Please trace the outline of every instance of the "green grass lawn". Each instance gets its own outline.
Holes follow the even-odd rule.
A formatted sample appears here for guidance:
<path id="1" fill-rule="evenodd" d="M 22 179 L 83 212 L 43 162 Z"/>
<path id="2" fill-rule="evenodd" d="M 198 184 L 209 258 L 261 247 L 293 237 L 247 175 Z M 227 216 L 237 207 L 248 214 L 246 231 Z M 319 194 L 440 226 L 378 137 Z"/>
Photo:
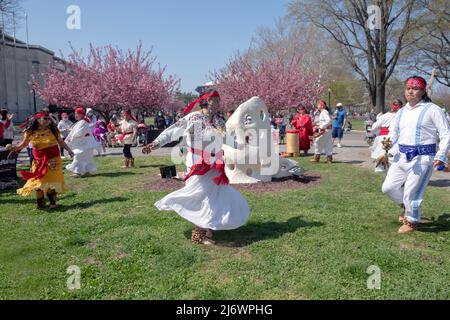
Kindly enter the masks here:
<path id="1" fill-rule="evenodd" d="M 349 119 L 353 127 L 353 130 L 364 131 L 365 131 L 365 127 L 364 123 L 365 121 L 363 120 Z"/>
<path id="2" fill-rule="evenodd" d="M 271 194 L 243 192 L 250 205 L 251 217 L 247 225 L 237 230 L 216 233 L 219 246 L 209 247 L 191 244 L 190 239 L 192 225 L 173 212 L 158 212 L 152 204 L 168 192 L 150 192 L 143 189 L 149 177 L 159 173 L 158 167 L 170 163 L 168 158 L 151 157 L 137 159 L 138 170 L 122 171 L 117 169 L 121 164 L 121 158 L 97 158 L 98 176 L 80 180 L 66 178 L 71 191 L 60 198 L 57 212 L 41 212 L 35 209 L 34 199 L 21 199 L 12 191 L 0 193 L 0 299 L 417 299 L 450 299 L 450 192 L 429 186 L 423 206 L 425 216 L 436 220 L 421 231 L 407 235 L 397 235 L 399 209 L 379 192 L 383 176 L 347 164 L 311 165 L 304 159 L 299 160 L 306 168 L 322 175 L 321 183 L 313 187 Z M 67 289 L 67 267 L 75 265 L 81 269 L 81 290 L 71 291 Z M 367 267 L 375 265 L 381 269 L 381 290 L 367 290 Z"/>

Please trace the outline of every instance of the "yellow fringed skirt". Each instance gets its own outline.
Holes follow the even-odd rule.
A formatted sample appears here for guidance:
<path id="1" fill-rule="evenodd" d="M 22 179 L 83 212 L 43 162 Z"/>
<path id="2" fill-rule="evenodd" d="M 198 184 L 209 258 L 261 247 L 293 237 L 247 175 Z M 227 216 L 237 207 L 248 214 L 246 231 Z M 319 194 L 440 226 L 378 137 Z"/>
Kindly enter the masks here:
<path id="1" fill-rule="evenodd" d="M 47 173 L 42 178 L 38 179 L 33 178 L 27 181 L 23 188 L 17 190 L 17 194 L 25 197 L 35 194 L 36 190 L 40 190 L 46 192 L 50 190 L 55 190 L 59 194 L 64 194 L 67 190 L 64 180 L 62 163 L 62 159 L 60 157 L 49 159 L 47 166 Z M 32 172 L 35 172 L 37 166 L 35 161 L 33 161 L 32 168 Z"/>

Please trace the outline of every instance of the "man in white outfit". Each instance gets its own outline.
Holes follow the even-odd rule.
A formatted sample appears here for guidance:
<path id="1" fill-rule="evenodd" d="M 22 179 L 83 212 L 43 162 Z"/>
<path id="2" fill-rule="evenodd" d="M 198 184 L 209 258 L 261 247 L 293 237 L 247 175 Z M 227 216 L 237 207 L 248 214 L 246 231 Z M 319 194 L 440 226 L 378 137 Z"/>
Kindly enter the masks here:
<path id="1" fill-rule="evenodd" d="M 315 141 L 314 145 L 315 151 L 314 157 L 310 162 L 316 163 L 320 163 L 321 154 L 325 153 L 327 157 L 327 163 L 333 163 L 333 155 L 332 128 L 332 120 L 328 111 L 326 102 L 322 101 L 319 101 L 318 106 L 319 112 L 320 112 L 317 123 L 315 123 L 314 132 L 315 130 Z"/>
<path id="2" fill-rule="evenodd" d="M 75 111 L 75 117 L 78 122 L 73 127 L 66 140 L 67 143 L 73 151 L 75 155 L 72 163 L 66 166 L 67 170 L 72 172 L 74 177 L 89 176 L 96 172 L 96 166 L 93 160 L 93 152 L 97 145 L 97 142 L 94 137 L 91 129 L 89 125 L 90 121 L 86 116 L 85 110 L 82 108 L 77 108 Z"/>
<path id="3" fill-rule="evenodd" d="M 390 111 L 380 116 L 378 120 L 372 125 L 371 132 L 377 135 L 371 148 L 371 158 L 378 161 L 381 158 L 385 157 L 386 153 L 383 147 L 383 140 L 387 138 L 389 134 L 389 128 L 391 123 L 395 117 L 398 111 L 403 107 L 403 103 L 398 99 L 394 99 L 393 103 L 391 104 Z M 385 166 L 377 163 L 374 171 L 378 173 L 386 171 Z M 392 148 L 390 151 L 391 154 L 397 152 L 397 144 L 396 148 Z M 387 163 L 384 165 L 388 165 Z"/>
<path id="4" fill-rule="evenodd" d="M 405 94 L 408 104 L 397 113 L 389 128 L 389 135 L 394 145 L 398 143 L 399 151 L 395 155 L 382 188 L 383 193 L 387 194 L 394 201 L 405 208 L 404 215 L 400 215 L 400 221 L 403 225 L 398 231 L 402 234 L 414 231 L 420 222 L 421 217 L 420 206 L 423 200 L 425 190 L 433 171 L 433 167 L 441 171 L 448 163 L 448 154 L 450 147 L 450 127 L 441 108 L 431 102 L 426 93 L 427 82 L 421 77 L 411 77 L 406 82 Z M 438 147 L 438 137 L 440 142 Z"/>

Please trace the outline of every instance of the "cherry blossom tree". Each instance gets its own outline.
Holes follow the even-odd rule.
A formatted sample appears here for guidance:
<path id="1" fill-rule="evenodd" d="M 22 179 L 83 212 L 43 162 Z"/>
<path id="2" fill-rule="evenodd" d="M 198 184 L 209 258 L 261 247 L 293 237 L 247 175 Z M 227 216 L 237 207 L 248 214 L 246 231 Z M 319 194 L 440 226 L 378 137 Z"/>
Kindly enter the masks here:
<path id="1" fill-rule="evenodd" d="M 256 60 L 247 53 L 241 54 L 239 53 L 230 59 L 225 68 L 213 74 L 216 83 L 222 99 L 222 103 L 226 109 L 236 108 L 240 104 L 254 96 L 258 96 L 264 100 L 269 109 L 269 112 L 286 111 L 294 107 L 304 106 L 310 108 L 318 101 L 325 89 L 324 85 L 320 83 L 318 74 L 313 71 L 309 71 L 304 68 L 302 62 L 302 56 L 297 54 L 288 59 L 282 54 L 277 54 L 271 57 L 262 57 Z"/>
<path id="2" fill-rule="evenodd" d="M 87 57 L 83 56 L 81 51 L 74 50 L 65 61 L 63 68 L 55 64 L 50 66 L 48 70 L 42 75 L 42 79 L 33 79 L 32 85 L 41 98 L 45 102 L 71 108 L 79 106 L 90 107 L 108 120 L 111 112 L 121 109 L 130 109 L 136 112 L 149 112 L 166 107 L 172 103 L 173 97 L 179 86 L 179 79 L 172 75 L 166 76 L 166 68 L 156 63 L 156 57 L 152 56 L 152 51 L 144 52 L 141 43 L 135 51 L 129 50 L 125 52 L 111 46 L 94 48 L 91 44 Z"/>

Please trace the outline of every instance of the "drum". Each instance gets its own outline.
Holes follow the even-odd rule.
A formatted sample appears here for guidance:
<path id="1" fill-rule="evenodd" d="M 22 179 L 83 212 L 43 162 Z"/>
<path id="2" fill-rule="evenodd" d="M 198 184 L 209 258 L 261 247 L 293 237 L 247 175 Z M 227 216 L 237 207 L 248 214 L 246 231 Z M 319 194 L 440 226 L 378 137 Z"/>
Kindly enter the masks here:
<path id="1" fill-rule="evenodd" d="M 286 153 L 288 154 L 292 154 L 295 156 L 299 155 L 299 131 L 297 130 L 290 130 L 286 132 L 286 149 L 287 147 Z"/>

